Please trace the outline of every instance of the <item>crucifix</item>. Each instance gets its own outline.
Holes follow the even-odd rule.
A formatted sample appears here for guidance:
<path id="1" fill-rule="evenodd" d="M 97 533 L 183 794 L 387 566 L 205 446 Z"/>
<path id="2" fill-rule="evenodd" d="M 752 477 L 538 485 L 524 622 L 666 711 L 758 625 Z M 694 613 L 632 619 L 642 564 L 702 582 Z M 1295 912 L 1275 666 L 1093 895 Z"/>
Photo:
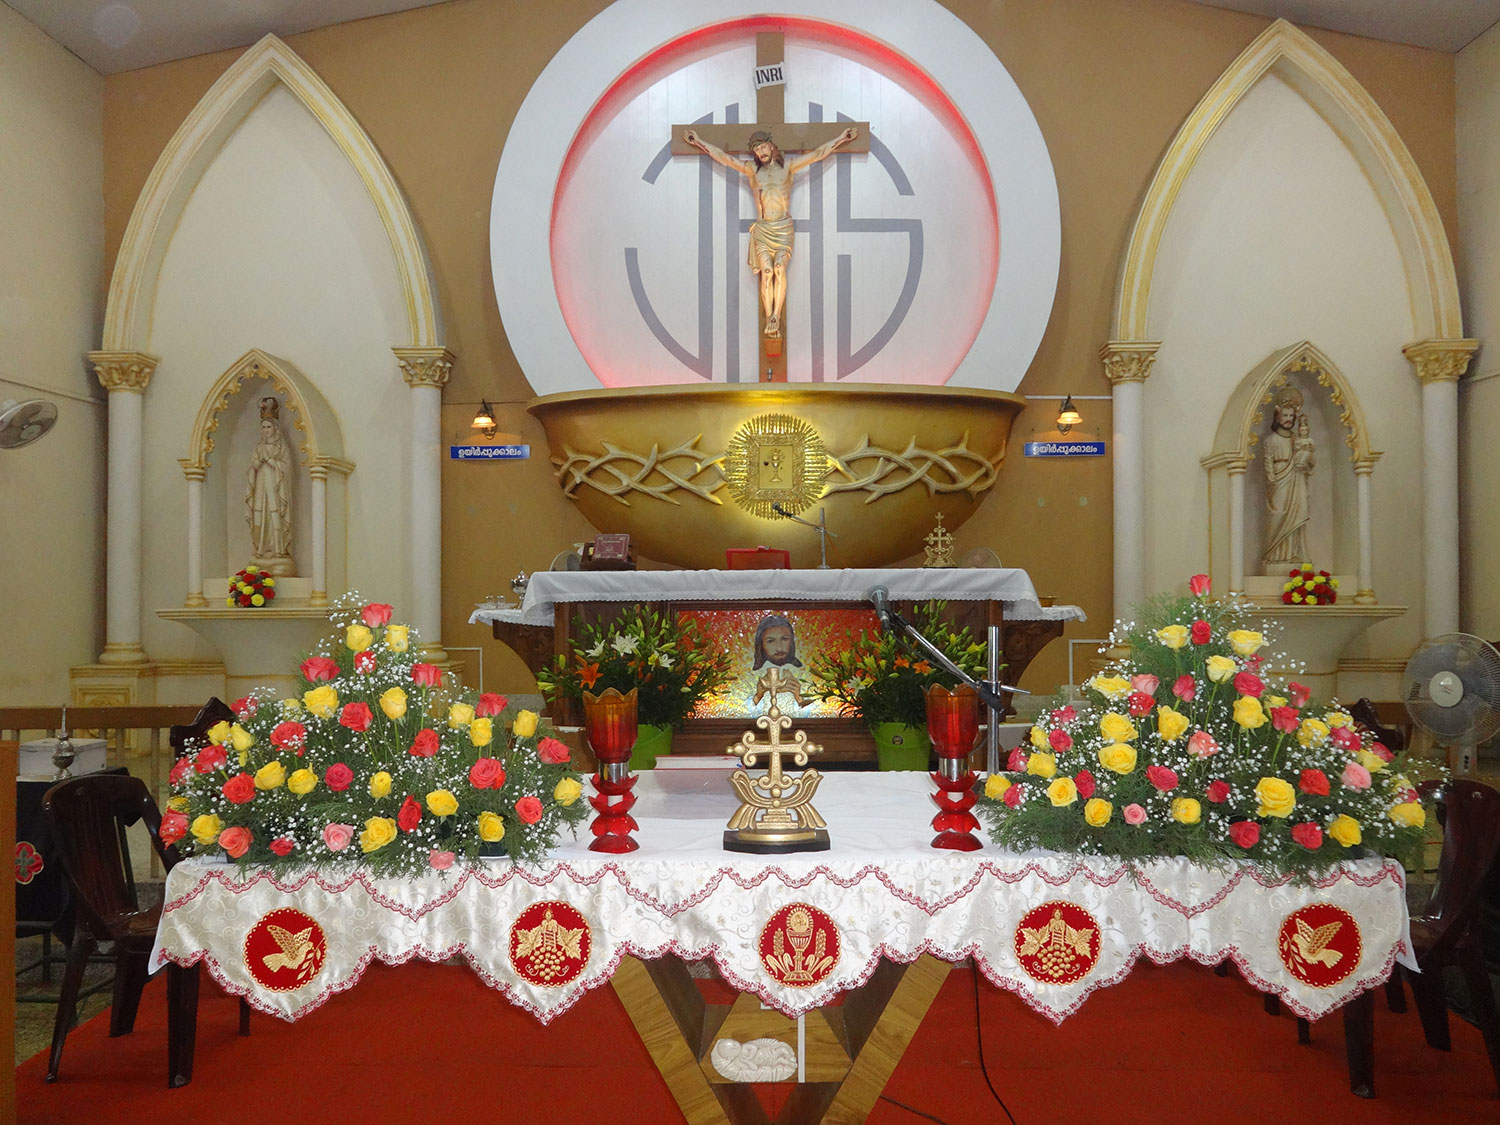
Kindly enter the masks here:
<path id="1" fill-rule="evenodd" d="M 794 172 L 831 156 L 834 151 L 869 151 L 869 124 L 785 123 L 785 86 L 781 71 L 785 40 L 780 32 L 757 33 L 757 120 L 753 123 L 672 127 L 672 154 L 704 155 L 745 175 L 756 202 L 757 216 L 750 229 L 749 265 L 758 278 L 760 313 L 758 377 L 761 382 L 786 382 L 784 347 L 786 276 L 793 246 L 793 223 L 788 205 Z M 739 160 L 734 153 L 751 153 L 750 160 Z M 786 160 L 783 153 L 802 154 Z"/>

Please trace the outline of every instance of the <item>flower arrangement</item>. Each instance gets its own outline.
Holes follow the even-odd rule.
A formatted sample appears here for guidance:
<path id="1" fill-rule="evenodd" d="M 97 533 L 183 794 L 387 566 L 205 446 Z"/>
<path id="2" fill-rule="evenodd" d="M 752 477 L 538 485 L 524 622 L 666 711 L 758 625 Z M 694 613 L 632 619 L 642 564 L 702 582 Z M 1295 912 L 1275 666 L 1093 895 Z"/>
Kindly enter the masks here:
<path id="1" fill-rule="evenodd" d="M 612 687 L 624 694 L 632 688 L 638 689 L 638 723 L 680 728 L 701 698 L 725 684 L 730 679 L 730 659 L 728 653 L 709 645 L 694 622 L 637 605 L 610 623 L 579 624 L 569 651 L 536 675 L 539 686 L 550 701 L 565 698 L 581 701 L 585 689 L 597 695 Z"/>
<path id="2" fill-rule="evenodd" d="M 1202 864 L 1249 858 L 1271 874 L 1308 878 L 1364 851 L 1405 858 L 1421 846 L 1426 815 L 1404 765 L 1338 705 L 1315 705 L 1306 686 L 1263 679 L 1263 634 L 1245 627 L 1245 605 L 1209 599 L 1207 576 L 1197 575 L 1188 598 L 1159 597 L 1148 604 L 1143 625 L 1117 625 L 1110 642 L 1129 645 L 1129 658 L 1087 681 L 1084 701 L 1058 704 L 1040 716 L 1024 745 L 1011 753 L 1006 771 L 989 777 L 979 806 L 1000 845 L 1019 850 L 1035 847 L 1125 858 L 1184 856 Z"/>
<path id="3" fill-rule="evenodd" d="M 274 599 L 276 595 L 274 576 L 257 566 L 252 564 L 237 572 L 228 582 L 228 595 L 226 605 L 232 607 L 260 607 Z"/>
<path id="4" fill-rule="evenodd" d="M 925 688 L 936 683 L 952 689 L 958 682 L 953 675 L 912 647 L 903 635 L 885 629 L 873 634 L 862 629 L 842 651 L 818 653 L 808 664 L 812 691 L 820 698 L 837 703 L 844 714 L 862 718 L 868 726 L 887 722 L 926 729 Z M 912 625 L 960 668 L 976 679 L 984 676 L 984 646 L 972 638 L 966 626 L 955 631 L 944 618 L 946 602 L 932 601 L 912 608 Z"/>
<path id="5" fill-rule="evenodd" d="M 1338 580 L 1325 570 L 1315 571 L 1310 563 L 1304 563 L 1289 572 L 1289 579 L 1283 586 L 1282 600 L 1284 604 L 1317 605 L 1333 605 L 1337 599 Z"/>
<path id="6" fill-rule="evenodd" d="M 587 815 L 579 775 L 569 767 L 570 750 L 528 710 L 511 711 L 504 696 L 451 690 L 443 685 L 441 668 L 416 659 L 415 632 L 391 621 L 391 607 L 349 596 L 329 614 L 340 631 L 300 663 L 301 697 L 276 700 L 255 693 L 235 702 L 236 722 L 220 722 L 208 732 L 206 743 L 178 760 L 169 777 L 173 793 L 162 821 L 161 838 L 170 845 L 183 840 L 189 854 L 224 855 L 235 862 L 283 869 L 317 865 L 359 864 L 385 876 L 446 869 L 500 850 L 517 860 L 536 861 L 554 846 L 563 827 L 576 827 Z"/>

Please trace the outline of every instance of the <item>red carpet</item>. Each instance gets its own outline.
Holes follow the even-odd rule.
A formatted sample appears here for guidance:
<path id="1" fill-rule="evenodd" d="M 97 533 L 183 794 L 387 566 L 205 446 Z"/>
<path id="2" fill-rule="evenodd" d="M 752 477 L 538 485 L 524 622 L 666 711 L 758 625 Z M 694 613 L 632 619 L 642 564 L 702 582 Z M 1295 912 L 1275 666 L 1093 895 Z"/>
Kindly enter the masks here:
<path id="1" fill-rule="evenodd" d="M 18 1121 L 209 1122 L 451 1122 L 456 1118 L 504 1122 L 670 1122 L 681 1118 L 611 989 L 599 989 L 545 1029 L 503 1001 L 464 967 L 415 965 L 371 968 L 358 985 L 296 1025 L 255 1013 L 249 1039 L 237 1036 L 237 1008 L 205 978 L 194 1083 L 181 1090 L 166 1089 L 165 984 L 160 978 L 149 985 L 134 1034 L 110 1041 L 106 1012 L 70 1034 L 58 1084 L 45 1085 L 45 1051 L 17 1068 Z M 1500 1105 L 1478 1031 L 1454 1017 L 1451 1055 L 1426 1048 L 1415 1011 L 1396 1016 L 1376 1002 L 1376 1101 L 1363 1101 L 1348 1094 L 1341 1021 L 1335 1017 L 1314 1025 L 1312 1045 L 1298 1047 L 1293 1018 L 1266 1016 L 1259 995 L 1239 980 L 1188 963 L 1159 968 L 1143 963 L 1126 983 L 1091 996 L 1079 1014 L 1057 1028 L 983 981 L 979 990 L 985 1056 L 993 1083 L 1021 1125 L 1062 1121 L 1194 1121 L 1270 1123 L 1289 1120 L 1383 1122 L 1500 1120 Z M 953 1125 L 1006 1120 L 979 1070 L 972 976 L 967 968 L 952 972 L 869 1121 L 887 1125 L 927 1120 L 894 1102 Z"/>

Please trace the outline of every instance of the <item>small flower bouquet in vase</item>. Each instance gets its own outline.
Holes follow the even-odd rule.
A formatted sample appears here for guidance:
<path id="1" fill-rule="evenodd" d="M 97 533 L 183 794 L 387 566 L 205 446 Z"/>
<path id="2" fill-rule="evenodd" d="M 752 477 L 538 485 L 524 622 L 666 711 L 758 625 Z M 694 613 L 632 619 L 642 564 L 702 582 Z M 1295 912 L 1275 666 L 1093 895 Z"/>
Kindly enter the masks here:
<path id="1" fill-rule="evenodd" d="M 1282 602 L 1289 605 L 1331 605 L 1336 603 L 1339 581 L 1326 570 L 1315 571 L 1310 563 L 1304 563 L 1289 572 L 1289 580 L 1283 585 Z"/>
<path id="2" fill-rule="evenodd" d="M 259 607 L 267 604 L 276 597 L 275 580 L 273 575 L 252 564 L 237 572 L 229 581 L 226 605 L 232 607 Z"/>
<path id="3" fill-rule="evenodd" d="M 727 652 L 710 646 L 694 622 L 637 605 L 625 610 L 615 621 L 579 624 L 568 652 L 537 674 L 538 685 L 550 701 L 569 699 L 582 703 L 585 691 L 599 696 L 612 687 L 623 695 L 636 688 L 638 703 L 638 734 L 629 765 L 635 770 L 653 768 L 657 754 L 669 752 L 671 731 L 681 728 L 701 698 L 729 682 L 731 663 Z"/>
<path id="4" fill-rule="evenodd" d="M 836 703 L 843 714 L 862 719 L 875 739 L 881 770 L 927 770 L 931 745 L 927 730 L 926 688 L 936 684 L 952 690 L 958 680 L 893 631 L 860 631 L 857 637 L 850 633 L 847 647 L 815 656 L 808 665 L 812 692 L 820 698 Z M 911 624 L 968 675 L 979 680 L 985 675 L 984 645 L 973 639 L 966 627 L 954 630 L 945 619 L 946 602 L 934 601 L 912 608 Z"/>
<path id="5" fill-rule="evenodd" d="M 989 776 L 979 808 L 999 845 L 1019 851 L 1034 847 L 1134 859 L 1181 856 L 1207 865 L 1249 859 L 1270 875 L 1309 878 L 1365 853 L 1408 858 L 1421 848 L 1425 815 L 1403 759 L 1398 759 L 1340 705 L 1315 703 L 1306 687 L 1265 675 L 1264 636 L 1246 626 L 1247 605 L 1210 599 L 1206 575 L 1192 578 L 1189 598 L 1158 597 L 1147 605 L 1140 624 L 1117 625 L 1110 643 L 1128 646 L 1128 658 L 1085 683 L 1085 699 L 1074 704 L 1060 700 L 1031 727 L 1028 742 L 1011 753 L 1006 771 Z"/>

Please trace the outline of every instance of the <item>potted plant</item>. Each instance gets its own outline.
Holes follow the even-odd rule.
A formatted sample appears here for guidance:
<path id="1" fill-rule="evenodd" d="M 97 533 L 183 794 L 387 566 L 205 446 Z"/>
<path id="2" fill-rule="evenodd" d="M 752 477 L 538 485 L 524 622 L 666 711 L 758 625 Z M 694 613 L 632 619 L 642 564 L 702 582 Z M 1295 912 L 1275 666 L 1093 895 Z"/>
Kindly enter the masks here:
<path id="1" fill-rule="evenodd" d="M 808 665 L 813 691 L 819 698 L 837 703 L 843 714 L 863 719 L 875 741 L 881 770 L 927 770 L 931 745 L 926 729 L 925 689 L 936 683 L 952 689 L 959 680 L 894 631 L 860 631 L 842 651 L 820 654 Z M 964 672 L 977 679 L 984 676 L 984 646 L 970 635 L 966 627 L 955 631 L 945 619 L 946 602 L 934 601 L 912 608 L 912 624 Z"/>
<path id="2" fill-rule="evenodd" d="M 634 770 L 654 768 L 657 755 L 670 752 L 671 731 L 680 728 L 701 698 L 726 683 L 731 673 L 728 653 L 710 646 L 694 622 L 642 606 L 634 606 L 612 621 L 577 625 L 569 651 L 537 674 L 538 684 L 550 701 L 566 698 L 581 701 L 585 690 L 597 695 L 613 687 L 623 694 L 635 688 L 638 696 L 638 734 L 630 765 Z"/>

